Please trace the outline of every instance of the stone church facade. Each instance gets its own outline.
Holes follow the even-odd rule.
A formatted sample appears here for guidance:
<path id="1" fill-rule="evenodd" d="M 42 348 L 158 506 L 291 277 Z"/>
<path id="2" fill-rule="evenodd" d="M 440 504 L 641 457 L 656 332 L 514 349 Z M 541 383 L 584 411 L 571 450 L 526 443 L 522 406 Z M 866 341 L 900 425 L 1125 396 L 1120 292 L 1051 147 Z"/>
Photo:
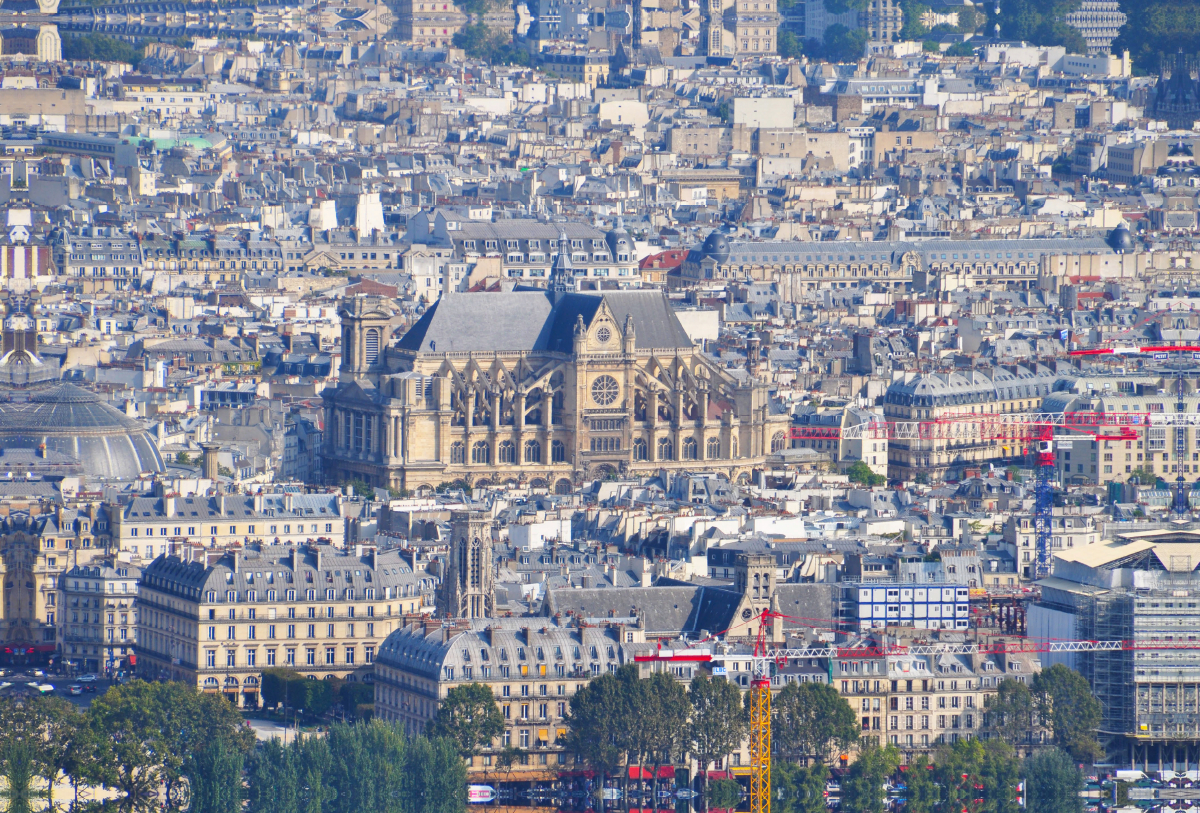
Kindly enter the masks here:
<path id="1" fill-rule="evenodd" d="M 457 482 L 471 486 L 516 483 L 563 492 L 588 479 L 653 473 L 664 469 L 718 471 L 735 479 L 762 465 L 767 455 L 786 446 L 788 417 L 772 406 L 766 384 L 741 371 L 730 372 L 696 349 L 661 291 L 575 292 L 562 283 L 563 270 L 555 269 L 560 281 L 549 290 L 444 295 L 397 341 L 391 343 L 397 319 L 393 304 L 378 297 L 355 297 L 342 305 L 343 356 L 341 383 L 325 391 L 324 477 L 333 484 L 359 478 L 375 486 L 422 490 Z"/>

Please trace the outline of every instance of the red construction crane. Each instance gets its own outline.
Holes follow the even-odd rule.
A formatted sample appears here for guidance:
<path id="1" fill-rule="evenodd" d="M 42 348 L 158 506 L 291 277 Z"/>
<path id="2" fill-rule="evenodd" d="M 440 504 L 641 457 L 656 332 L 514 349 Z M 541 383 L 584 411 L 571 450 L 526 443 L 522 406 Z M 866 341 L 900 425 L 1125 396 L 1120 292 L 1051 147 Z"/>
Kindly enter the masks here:
<path id="1" fill-rule="evenodd" d="M 903 421 L 875 420 L 844 427 L 816 424 L 794 424 L 789 432 L 791 440 L 848 440 L 879 439 L 907 441 L 994 443 L 1008 441 L 1023 448 L 1035 458 L 1035 579 L 1050 576 L 1051 558 L 1051 533 L 1055 460 L 1054 441 L 1056 436 L 1084 435 L 1099 441 L 1132 440 L 1137 437 L 1135 427 L 1200 424 L 1200 413 L 1121 413 L 1086 411 L 1054 413 L 1036 412 L 1018 413 L 953 413 L 922 421 Z"/>
<path id="2" fill-rule="evenodd" d="M 773 620 L 793 617 L 765 609 L 746 624 L 758 623 L 750 664 L 751 674 L 750 703 L 750 813 L 770 813 L 771 795 L 771 665 L 785 663 L 788 659 L 876 657 L 897 655 L 982 654 L 1003 654 L 1057 652 L 1094 652 L 1151 649 L 1200 649 L 1200 643 L 1179 641 L 1081 640 L 1003 639 L 977 643 L 945 643 L 901 645 L 786 648 L 771 648 L 766 632 Z M 746 655 L 725 655 L 701 644 L 678 650 L 661 649 L 650 655 L 636 655 L 634 661 L 641 663 L 666 662 L 723 663 L 727 657 L 745 663 Z M 817 619 L 792 619 L 807 623 Z"/>

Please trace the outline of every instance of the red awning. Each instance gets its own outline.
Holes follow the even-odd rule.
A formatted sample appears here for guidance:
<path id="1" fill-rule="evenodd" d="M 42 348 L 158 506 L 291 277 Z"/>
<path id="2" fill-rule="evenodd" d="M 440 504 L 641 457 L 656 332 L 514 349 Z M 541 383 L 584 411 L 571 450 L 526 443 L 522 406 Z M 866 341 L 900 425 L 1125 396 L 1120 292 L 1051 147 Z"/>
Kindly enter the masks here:
<path id="1" fill-rule="evenodd" d="M 629 778 L 648 780 L 654 778 L 654 772 L 649 769 L 637 766 L 629 766 Z M 662 779 L 674 778 L 675 774 L 675 770 L 674 766 L 662 766 L 658 769 L 657 778 Z"/>

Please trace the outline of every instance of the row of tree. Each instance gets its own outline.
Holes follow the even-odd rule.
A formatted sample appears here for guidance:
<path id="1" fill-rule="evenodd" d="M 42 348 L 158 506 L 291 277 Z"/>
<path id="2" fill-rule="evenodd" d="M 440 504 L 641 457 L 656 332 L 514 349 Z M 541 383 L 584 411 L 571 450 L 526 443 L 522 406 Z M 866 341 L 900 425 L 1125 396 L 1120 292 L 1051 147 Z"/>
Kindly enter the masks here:
<path id="1" fill-rule="evenodd" d="M 375 720 L 368 723 L 330 725 L 326 737 L 309 737 L 284 745 L 272 739 L 253 754 L 247 767 L 248 813 L 462 813 L 466 807 L 467 774 L 464 761 L 453 743 L 443 738 L 407 738 L 398 725 Z M 212 813 L 236 813 L 241 810 L 240 799 L 235 805 L 205 808 Z"/>
<path id="2" fill-rule="evenodd" d="M 73 808 L 94 807 L 135 810 L 161 805 L 164 797 L 177 801 L 195 797 L 204 813 L 217 809 L 203 806 L 227 784 L 240 785 L 241 758 L 254 745 L 254 735 L 235 710 L 221 695 L 204 695 L 181 683 L 148 683 L 137 681 L 112 689 L 94 700 L 86 711 L 63 699 L 43 696 L 11 697 L 0 701 L 0 770 L 3 774 L 8 810 L 22 812 L 53 808 L 52 791 L 66 784 L 73 789 Z M 228 762 L 236 763 L 233 770 L 214 771 Z"/>
<path id="3" fill-rule="evenodd" d="M 1012 746 L 999 739 L 964 739 L 942 746 L 931 759 L 921 756 L 908 765 L 900 766 L 900 752 L 893 746 L 863 748 L 840 780 L 841 808 L 858 813 L 886 813 L 889 801 L 900 802 L 907 813 L 1022 813 L 1022 806 L 1033 813 L 1082 813 L 1083 801 L 1079 794 L 1084 786 L 1084 776 L 1069 755 L 1058 749 L 1040 750 L 1021 761 Z M 773 766 L 774 813 L 826 813 L 825 787 L 830 773 L 820 762 L 807 767 L 786 762 Z"/>
<path id="4" fill-rule="evenodd" d="M 108 690 L 84 710 L 64 699 L 37 695 L 0 700 L 0 798 L 11 813 L 60 810 L 64 787 L 71 788 L 70 810 L 118 813 L 171 809 L 203 813 L 351 813 L 368 810 L 384 813 L 463 813 L 466 808 L 466 768 L 455 743 L 443 738 L 407 738 L 397 725 L 380 722 L 332 725 L 325 736 L 304 738 L 285 746 L 273 741 L 255 749 L 256 736 L 232 704 L 219 694 L 203 694 L 185 683 L 134 681 Z"/>
<path id="5" fill-rule="evenodd" d="M 262 701 L 267 709 L 282 706 L 316 717 L 323 715 L 338 702 L 348 716 L 357 719 L 369 719 L 373 711 L 374 690 L 372 684 L 334 679 L 315 681 L 296 671 L 280 668 L 271 668 L 263 671 L 260 685 Z"/>

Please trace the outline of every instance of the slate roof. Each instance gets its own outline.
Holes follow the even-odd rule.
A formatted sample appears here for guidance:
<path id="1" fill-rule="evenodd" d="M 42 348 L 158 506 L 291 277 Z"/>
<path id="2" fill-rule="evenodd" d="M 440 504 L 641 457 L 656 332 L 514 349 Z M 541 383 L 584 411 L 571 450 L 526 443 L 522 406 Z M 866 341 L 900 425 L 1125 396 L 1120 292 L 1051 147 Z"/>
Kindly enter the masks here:
<path id="1" fill-rule="evenodd" d="M 257 600 L 267 601 L 267 590 L 278 589 L 282 598 L 286 589 L 297 589 L 297 599 L 304 600 L 305 589 L 315 589 L 321 601 L 327 588 L 334 588 L 340 600 L 345 589 L 353 589 L 360 601 L 366 587 L 374 588 L 379 599 L 430 593 L 433 587 L 432 580 L 423 574 L 416 574 L 397 551 L 360 555 L 322 545 L 319 558 L 312 550 L 282 545 L 243 550 L 238 561 L 230 554 L 207 566 L 195 561 L 185 562 L 175 556 L 160 556 L 148 565 L 143 572 L 143 583 L 157 590 L 198 600 L 203 590 L 213 590 L 220 602 L 226 601 L 228 592 L 233 591 L 236 602 L 248 602 L 247 590 L 257 590 Z"/>
<path id="2" fill-rule="evenodd" d="M 570 676 L 601 673 L 633 660 L 628 648 L 621 644 L 610 629 L 593 627 L 579 628 L 552 626 L 534 627 L 528 618 L 517 619 L 484 619 L 471 622 L 472 628 L 455 633 L 416 624 L 401 628 L 390 634 L 381 647 L 376 660 L 381 664 L 437 680 L 445 666 L 458 667 L 470 666 L 513 667 L 514 677 L 520 677 L 522 666 L 528 669 L 527 677 L 543 677 L 539 665 L 549 673 L 560 664 Z"/>
<path id="3" fill-rule="evenodd" d="M 647 636 L 677 636 L 681 633 L 695 634 L 702 630 L 715 632 L 727 629 L 741 597 L 740 593 L 719 587 L 701 586 L 680 586 L 680 587 L 560 589 L 548 589 L 543 612 L 551 616 L 569 611 L 589 618 L 606 618 L 613 612 L 619 617 L 627 617 L 636 613 L 642 616 Z"/>
<path id="4" fill-rule="evenodd" d="M 509 293 L 473 293 L 468 295 L 443 297 L 433 304 L 396 345 L 397 349 L 412 352 L 426 352 L 515 351 L 572 353 L 576 321 L 581 317 L 587 326 L 604 303 L 614 315 L 619 329 L 623 329 L 627 317 L 632 317 L 638 349 L 692 348 L 693 344 L 662 292 L 648 290 L 595 293 L 570 293 L 556 297 L 552 293 L 539 291 L 517 291 Z"/>

